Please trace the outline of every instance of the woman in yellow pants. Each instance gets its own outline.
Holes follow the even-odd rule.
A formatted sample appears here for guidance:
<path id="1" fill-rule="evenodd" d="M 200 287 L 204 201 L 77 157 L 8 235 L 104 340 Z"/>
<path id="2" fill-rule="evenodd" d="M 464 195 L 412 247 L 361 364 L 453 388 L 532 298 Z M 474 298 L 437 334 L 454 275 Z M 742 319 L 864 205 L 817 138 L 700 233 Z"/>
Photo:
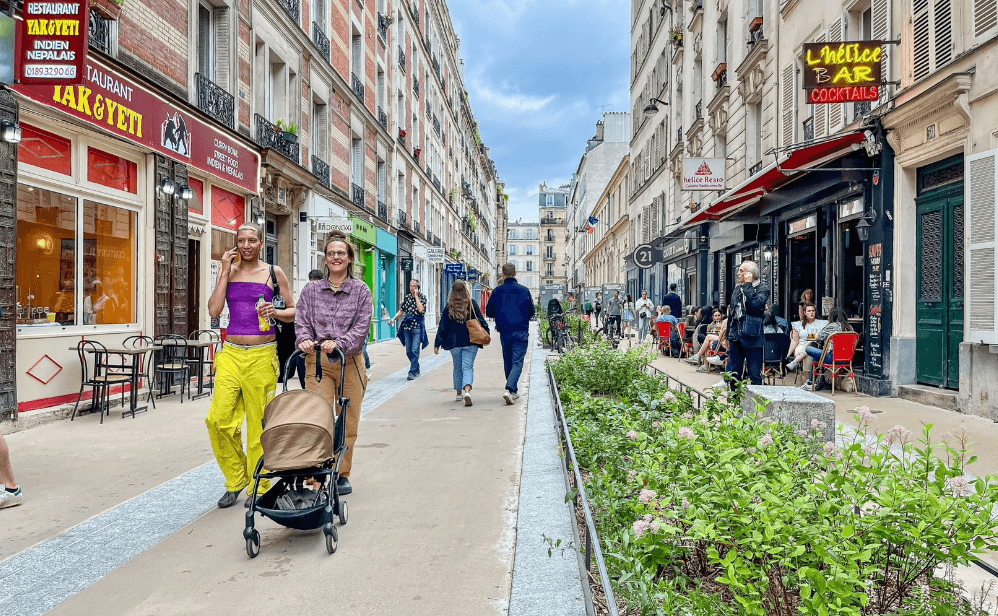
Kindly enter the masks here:
<path id="1" fill-rule="evenodd" d="M 228 304 L 230 319 L 225 345 L 215 358 L 216 375 L 212 401 L 206 422 L 214 454 L 226 481 L 225 492 L 217 504 L 222 508 L 234 505 L 240 492 L 248 486 L 262 453 L 260 438 L 265 407 L 275 397 L 278 369 L 275 336 L 275 318 L 283 322 L 293 322 L 295 315 L 295 307 L 286 275 L 278 266 L 273 268 L 281 296 L 285 299 L 286 309 L 275 308 L 270 266 L 259 260 L 263 234 L 258 226 L 248 223 L 240 226 L 237 232 L 237 246 L 223 253 L 217 284 L 208 302 L 209 314 L 215 319 Z M 247 425 L 247 452 L 242 451 L 242 425 L 245 418 Z M 270 485 L 261 485 L 262 492 Z"/>

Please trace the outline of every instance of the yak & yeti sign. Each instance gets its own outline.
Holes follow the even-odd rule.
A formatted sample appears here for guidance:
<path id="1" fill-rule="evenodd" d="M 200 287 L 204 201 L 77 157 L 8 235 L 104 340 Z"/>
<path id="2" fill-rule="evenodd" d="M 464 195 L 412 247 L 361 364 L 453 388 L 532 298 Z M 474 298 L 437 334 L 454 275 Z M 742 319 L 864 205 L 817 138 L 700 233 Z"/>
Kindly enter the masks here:
<path id="1" fill-rule="evenodd" d="M 725 160 L 721 158 L 683 158 L 682 190 L 689 191 L 715 191 L 724 190 L 725 184 Z"/>
<path id="2" fill-rule="evenodd" d="M 75 85 L 83 82 L 89 39 L 89 0 L 25 0 L 18 44 L 20 60 L 18 75 L 20 83 L 29 84 Z"/>
<path id="3" fill-rule="evenodd" d="M 803 86 L 807 95 L 807 104 L 826 104 L 851 102 L 874 101 L 880 99 L 880 89 L 883 85 L 881 65 L 883 58 L 882 44 L 879 40 L 835 43 L 813 43 L 804 45 L 804 73 Z"/>
<path id="4" fill-rule="evenodd" d="M 111 134 L 192 166 L 204 172 L 255 193 L 259 185 L 259 158 L 257 154 L 220 130 L 196 118 L 180 107 L 172 104 L 116 71 L 89 57 L 85 67 L 82 85 L 73 86 L 51 85 L 17 85 L 12 90 L 43 105 L 57 109 Z"/>

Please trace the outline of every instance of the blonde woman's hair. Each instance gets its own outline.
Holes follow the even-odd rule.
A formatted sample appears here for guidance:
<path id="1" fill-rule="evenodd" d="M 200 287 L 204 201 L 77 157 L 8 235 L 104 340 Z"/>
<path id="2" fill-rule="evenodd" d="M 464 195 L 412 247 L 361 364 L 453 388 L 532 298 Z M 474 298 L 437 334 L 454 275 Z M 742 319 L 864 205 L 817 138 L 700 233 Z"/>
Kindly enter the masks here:
<path id="1" fill-rule="evenodd" d="M 337 230 L 333 230 L 327 237 L 323 245 L 324 247 L 323 253 L 324 257 L 328 252 L 329 243 L 338 242 L 345 244 L 349 259 L 347 270 L 347 275 L 349 279 L 354 279 L 354 265 L 357 259 L 358 250 L 349 240 L 344 232 Z M 326 278 L 330 277 L 330 271 L 327 264 L 324 268 Z"/>
<path id="2" fill-rule="evenodd" d="M 240 231 L 245 230 L 253 231 L 261 242 L 263 241 L 263 232 L 262 228 L 258 225 L 252 222 L 244 222 L 237 228 L 236 232 L 237 236 Z"/>
<path id="3" fill-rule="evenodd" d="M 447 303 L 448 314 L 451 319 L 458 321 L 466 321 L 475 318 L 471 295 L 467 284 L 462 280 L 456 280 L 453 285 Z"/>

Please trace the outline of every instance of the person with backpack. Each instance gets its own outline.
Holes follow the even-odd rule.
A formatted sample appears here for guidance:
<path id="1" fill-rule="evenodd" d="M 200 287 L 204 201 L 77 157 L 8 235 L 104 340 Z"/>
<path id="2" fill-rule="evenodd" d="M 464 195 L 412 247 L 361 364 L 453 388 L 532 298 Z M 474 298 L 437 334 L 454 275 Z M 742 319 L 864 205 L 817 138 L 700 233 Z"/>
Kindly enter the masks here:
<path id="1" fill-rule="evenodd" d="M 457 403 L 463 401 L 465 406 L 472 406 L 471 392 L 473 388 L 474 366 L 476 355 L 483 345 L 472 343 L 468 322 L 477 321 L 487 334 L 490 330 L 479 306 L 471 296 L 466 282 L 462 280 L 455 280 L 436 332 L 434 344 L 434 353 L 438 355 L 441 348 L 451 352 L 453 364 L 453 380 Z"/>

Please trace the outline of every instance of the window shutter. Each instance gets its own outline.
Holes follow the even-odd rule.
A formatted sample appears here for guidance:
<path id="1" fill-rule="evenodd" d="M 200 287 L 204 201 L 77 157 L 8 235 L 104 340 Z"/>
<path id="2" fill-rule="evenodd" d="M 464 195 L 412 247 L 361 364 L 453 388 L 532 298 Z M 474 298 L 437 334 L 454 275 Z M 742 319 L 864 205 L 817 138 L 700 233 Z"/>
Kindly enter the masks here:
<path id="1" fill-rule="evenodd" d="M 378 183 L 378 197 L 379 201 L 385 201 L 387 193 L 386 182 L 386 164 L 383 162 L 379 162 L 378 167 L 378 175 L 377 179 Z"/>
<path id="2" fill-rule="evenodd" d="M 843 122 L 844 115 L 844 104 L 840 103 L 828 105 L 828 132 L 833 133 L 839 130 Z M 831 23 L 828 33 L 828 38 L 829 42 L 834 43 L 841 42 L 843 38 L 843 19 L 840 17 Z"/>
<path id="3" fill-rule="evenodd" d="M 965 279 L 969 281 L 967 296 L 967 341 L 998 345 L 998 330 L 996 326 L 995 277 L 998 271 L 996 267 L 998 223 L 996 219 L 996 183 L 998 179 L 998 149 L 968 157 L 968 170 L 967 196 L 969 204 L 969 257 L 966 261 L 966 272 Z"/>
<path id="4" fill-rule="evenodd" d="M 950 62 L 952 58 L 952 11 L 951 0 L 936 0 L 934 6 L 933 22 L 935 70 Z"/>
<path id="5" fill-rule="evenodd" d="M 326 156 L 328 152 L 327 146 L 327 142 L 329 138 L 328 117 L 328 107 L 325 105 L 320 105 L 315 108 L 313 120 L 313 131 L 317 134 L 316 143 L 316 150 L 315 155 L 327 160 Z"/>
<path id="6" fill-rule="evenodd" d="M 974 0 L 974 32 L 976 37 L 984 36 L 987 32 L 998 25 L 998 0 Z"/>
<path id="7" fill-rule="evenodd" d="M 827 117 L 829 105 L 823 104 L 816 104 L 814 108 L 813 120 L 814 136 L 817 140 L 827 135 Z M 826 33 L 822 32 L 814 38 L 814 43 L 824 43 L 826 40 Z"/>
<path id="8" fill-rule="evenodd" d="M 362 59 L 361 54 L 361 38 L 358 34 L 352 37 L 352 60 L 351 71 L 360 78 L 362 77 L 361 63 Z"/>
<path id="9" fill-rule="evenodd" d="M 214 82 L 227 91 L 233 90 L 230 80 L 231 44 L 229 11 L 227 7 L 213 9 L 214 16 L 215 38 L 214 69 L 215 73 Z"/>
<path id="10" fill-rule="evenodd" d="M 929 11 L 928 0 L 913 0 L 913 23 L 914 29 L 913 33 L 914 57 L 914 80 L 918 81 L 928 75 L 930 71 Z"/>
<path id="11" fill-rule="evenodd" d="M 794 70 L 794 65 L 792 64 L 785 65 L 781 71 L 782 125 L 783 146 L 787 146 L 792 145 L 794 141 L 794 111 L 793 107 L 794 95 L 794 83 L 795 79 Z"/>
<path id="12" fill-rule="evenodd" d="M 362 146 L 362 140 L 355 138 L 353 141 L 353 154 L 352 158 L 353 168 L 353 182 L 359 186 L 364 187 L 362 169 L 363 171 Z"/>
<path id="13" fill-rule="evenodd" d="M 871 29 L 873 39 L 885 41 L 891 39 L 890 12 L 890 0 L 871 0 Z M 882 69 L 882 77 L 884 81 L 890 80 L 890 67 L 889 56 L 895 47 L 886 45 L 881 48 L 883 52 Z M 881 86 L 881 95 L 876 105 L 885 104 L 888 99 L 887 86 Z M 920 0 L 915 0 L 916 5 Z"/>

